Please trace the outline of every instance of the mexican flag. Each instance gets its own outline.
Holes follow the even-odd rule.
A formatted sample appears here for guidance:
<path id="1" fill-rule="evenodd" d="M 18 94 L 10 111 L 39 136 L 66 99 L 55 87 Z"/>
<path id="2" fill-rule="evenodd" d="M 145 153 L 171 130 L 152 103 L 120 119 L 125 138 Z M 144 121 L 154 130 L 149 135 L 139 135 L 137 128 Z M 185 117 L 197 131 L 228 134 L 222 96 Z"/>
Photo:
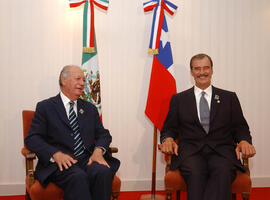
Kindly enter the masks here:
<path id="1" fill-rule="evenodd" d="M 90 102 L 96 106 L 99 112 L 100 117 L 101 115 L 101 102 L 100 83 L 100 76 L 98 62 L 98 58 L 96 46 L 95 47 L 95 52 L 93 53 L 87 53 L 83 52 L 82 59 L 82 65 L 81 67 L 84 73 L 85 77 L 85 82 L 84 91 L 82 95 L 82 98 Z"/>
<path id="2" fill-rule="evenodd" d="M 109 2 L 108 0 L 69 0 L 70 7 L 77 7 L 84 4 L 83 25 L 83 46 L 82 63 L 81 67 L 84 73 L 86 79 L 85 84 L 84 91 L 81 98 L 90 102 L 96 106 L 99 112 L 101 118 L 101 104 L 100 81 L 100 76 L 98 62 L 97 49 L 94 26 L 94 5 L 102 9 L 107 10 Z"/>

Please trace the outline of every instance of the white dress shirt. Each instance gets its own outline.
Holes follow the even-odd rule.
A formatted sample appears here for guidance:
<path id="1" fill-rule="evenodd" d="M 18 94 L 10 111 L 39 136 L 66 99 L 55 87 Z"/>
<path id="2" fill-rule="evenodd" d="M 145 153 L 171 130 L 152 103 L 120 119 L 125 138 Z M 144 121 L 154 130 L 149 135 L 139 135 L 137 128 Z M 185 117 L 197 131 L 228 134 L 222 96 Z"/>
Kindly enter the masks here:
<path id="1" fill-rule="evenodd" d="M 204 96 L 208 103 L 209 109 L 210 111 L 211 106 L 210 108 L 211 103 L 212 91 L 212 86 L 210 85 L 209 87 L 204 90 L 201 89 L 196 86 L 194 86 L 194 92 L 196 100 L 197 112 L 199 120 L 200 120 L 200 114 L 199 105 L 200 99 L 202 95 L 202 91 L 206 92 L 205 93 L 205 95 Z"/>
<path id="2" fill-rule="evenodd" d="M 70 103 L 68 102 L 72 101 L 67 97 L 61 92 L 60 91 L 60 96 L 64 105 L 66 112 L 68 119 L 69 117 Z M 74 103 L 74 104 L 73 108 L 76 115 L 77 115 L 77 100 L 73 101 Z"/>

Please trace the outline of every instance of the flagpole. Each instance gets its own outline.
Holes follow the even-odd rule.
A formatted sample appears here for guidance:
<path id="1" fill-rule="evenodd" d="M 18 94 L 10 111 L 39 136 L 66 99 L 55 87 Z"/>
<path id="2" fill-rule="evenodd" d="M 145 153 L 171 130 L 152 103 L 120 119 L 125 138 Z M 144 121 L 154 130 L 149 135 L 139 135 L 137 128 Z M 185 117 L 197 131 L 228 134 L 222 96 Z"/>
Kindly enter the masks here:
<path id="1" fill-rule="evenodd" d="M 142 195 L 140 198 L 140 200 L 165 200 L 165 197 L 163 195 L 159 195 L 155 194 L 156 192 L 156 163 L 157 145 L 157 128 L 158 127 L 154 126 L 153 135 L 153 152 L 152 169 L 152 181 L 151 194 Z"/>
<path id="2" fill-rule="evenodd" d="M 165 200 L 164 196 L 155 194 L 156 190 L 156 165 L 157 143 L 157 127 L 161 128 L 163 123 L 162 119 L 166 119 L 165 118 L 164 114 L 168 112 L 169 103 L 168 99 L 174 94 L 176 93 L 176 87 L 175 80 L 169 69 L 173 64 L 171 49 L 167 36 L 168 31 L 166 19 L 164 13 L 165 9 L 171 16 L 176 12 L 177 6 L 167 0 L 148 0 L 143 3 L 144 11 L 146 12 L 154 10 L 151 34 L 149 48 L 148 52 L 154 55 L 158 54 L 162 55 L 158 57 L 153 56 L 153 62 L 148 95 L 146 108 L 145 113 L 148 117 L 154 124 L 153 143 L 153 151 L 152 174 L 152 187 L 151 194 L 141 196 L 139 200 Z M 160 90 L 164 91 L 164 95 L 161 99 Z M 162 84 L 160 84 L 160 80 L 162 80 Z M 164 85 L 165 82 L 166 88 Z M 159 116 L 156 114 L 159 113 Z M 155 111 L 158 110 L 159 112 Z"/>

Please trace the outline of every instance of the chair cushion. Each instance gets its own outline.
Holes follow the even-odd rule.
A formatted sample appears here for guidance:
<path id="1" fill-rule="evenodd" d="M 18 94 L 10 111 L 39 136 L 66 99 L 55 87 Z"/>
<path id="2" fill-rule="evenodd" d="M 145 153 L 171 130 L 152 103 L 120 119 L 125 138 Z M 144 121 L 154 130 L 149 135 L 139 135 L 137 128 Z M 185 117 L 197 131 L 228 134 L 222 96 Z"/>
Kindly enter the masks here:
<path id="1" fill-rule="evenodd" d="M 29 181 L 28 183 L 29 178 L 27 176 L 26 179 L 26 189 L 29 194 L 31 198 L 31 200 L 61 200 L 63 196 L 64 193 L 62 189 L 57 186 L 53 183 L 49 183 L 47 187 L 45 188 L 43 188 L 38 180 L 35 180 L 35 183 L 31 186 L 33 187 L 29 188 Z M 121 182 L 121 181 L 115 174 L 112 184 L 112 192 L 120 192 Z"/>
<path id="2" fill-rule="evenodd" d="M 49 183 L 47 187 L 45 188 L 42 187 L 38 180 L 35 180 L 35 183 L 31 186 L 33 187 L 29 188 L 28 177 L 26 177 L 26 188 L 31 198 L 31 200 L 61 200 L 63 196 L 63 190 L 54 184 L 53 183 Z"/>
<path id="3" fill-rule="evenodd" d="M 186 191 L 186 186 L 185 182 L 183 178 L 180 174 L 180 171 L 178 170 L 171 170 L 166 173 L 164 178 L 165 186 L 166 189 L 175 190 L 179 190 Z"/>
<path id="4" fill-rule="evenodd" d="M 246 173 L 242 173 L 241 171 L 237 171 L 237 175 L 236 178 L 232 184 L 232 193 L 237 193 L 250 192 L 251 190 L 251 181 L 250 176 Z"/>
<path id="5" fill-rule="evenodd" d="M 179 171 L 180 170 L 171 170 L 167 172 L 164 178 L 165 186 L 166 189 L 175 190 L 179 190 L 186 191 L 186 185 L 184 180 Z M 240 171 L 237 171 L 237 175 L 235 180 L 233 181 L 232 186 L 232 193 L 237 193 L 250 192 L 251 190 L 251 180 L 249 175 Z"/>
<path id="6" fill-rule="evenodd" d="M 120 192 L 121 184 L 121 180 L 119 179 L 120 178 L 115 175 L 112 183 L 112 192 Z"/>

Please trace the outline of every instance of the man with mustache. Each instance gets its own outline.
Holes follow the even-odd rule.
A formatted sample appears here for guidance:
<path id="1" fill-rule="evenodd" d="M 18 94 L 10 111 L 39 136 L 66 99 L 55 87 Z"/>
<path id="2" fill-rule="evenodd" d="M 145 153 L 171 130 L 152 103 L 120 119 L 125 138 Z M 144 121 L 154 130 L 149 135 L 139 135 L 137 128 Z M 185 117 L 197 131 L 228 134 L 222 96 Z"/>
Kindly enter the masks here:
<path id="1" fill-rule="evenodd" d="M 235 178 L 237 169 L 244 170 L 240 160 L 240 154 L 244 158 L 253 157 L 256 152 L 253 145 L 248 125 L 243 115 L 239 101 L 235 93 L 217 88 L 211 85 L 211 80 L 213 72 L 213 63 L 211 58 L 205 54 L 199 54 L 192 57 L 190 63 L 190 72 L 195 81 L 195 86 L 187 90 L 172 96 L 169 108 L 169 111 L 161 131 L 161 149 L 163 153 L 173 154 L 172 158 L 171 169 L 179 169 L 187 185 L 187 190 L 188 200 L 231 200 L 231 184 Z M 174 140 L 179 139 L 178 145 Z M 237 145 L 235 148 L 234 141 Z"/>
<path id="2" fill-rule="evenodd" d="M 98 111 L 94 105 L 79 98 L 83 92 L 85 80 L 84 75 L 79 66 L 69 65 L 63 68 L 60 74 L 59 81 L 61 92 L 56 96 L 37 103 L 35 114 L 29 131 L 25 141 L 26 147 L 31 151 L 35 152 L 38 158 L 38 161 L 35 172 L 35 178 L 39 180 L 43 187 L 46 187 L 49 182 L 53 182 L 64 190 L 64 200 L 110 200 L 113 176 L 119 167 L 120 163 L 116 158 L 113 158 L 108 155 L 108 149 L 111 142 L 112 138 L 108 130 L 104 128 L 101 122 Z"/>

